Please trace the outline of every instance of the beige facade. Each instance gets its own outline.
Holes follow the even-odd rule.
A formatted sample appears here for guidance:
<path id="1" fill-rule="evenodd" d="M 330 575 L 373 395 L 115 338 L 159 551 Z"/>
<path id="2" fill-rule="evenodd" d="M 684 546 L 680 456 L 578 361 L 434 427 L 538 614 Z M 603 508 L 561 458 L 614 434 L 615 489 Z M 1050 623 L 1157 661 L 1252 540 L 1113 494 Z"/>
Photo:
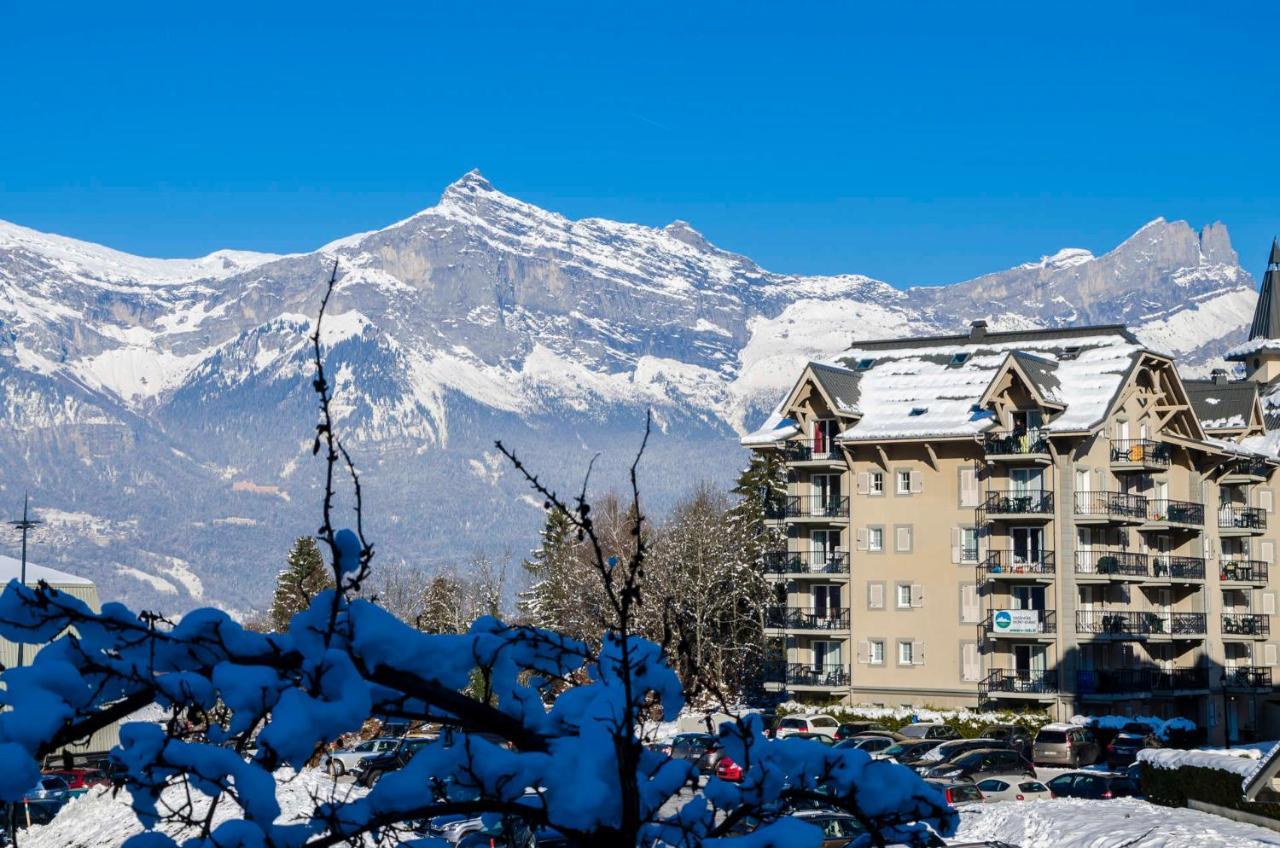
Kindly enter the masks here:
<path id="1" fill-rule="evenodd" d="M 1044 709 L 1062 720 L 1078 713 L 1185 716 L 1208 728 L 1211 738 L 1244 739 L 1280 731 L 1280 709 L 1271 701 L 1280 635 L 1270 632 L 1276 605 L 1276 461 L 1248 445 L 1264 432 L 1255 390 L 1247 420 L 1205 429 L 1217 400 L 1209 383 L 1190 396 L 1170 359 L 1145 349 L 1122 328 L 988 334 L 980 325 L 967 337 L 871 343 L 830 365 L 809 365 L 766 429 L 743 440 L 755 450 L 783 452 L 788 494 L 769 514 L 787 533 L 786 549 L 766 556 L 765 570 L 775 584 L 776 604 L 766 624 L 773 658 L 766 684 L 802 700 L 894 705 Z"/>

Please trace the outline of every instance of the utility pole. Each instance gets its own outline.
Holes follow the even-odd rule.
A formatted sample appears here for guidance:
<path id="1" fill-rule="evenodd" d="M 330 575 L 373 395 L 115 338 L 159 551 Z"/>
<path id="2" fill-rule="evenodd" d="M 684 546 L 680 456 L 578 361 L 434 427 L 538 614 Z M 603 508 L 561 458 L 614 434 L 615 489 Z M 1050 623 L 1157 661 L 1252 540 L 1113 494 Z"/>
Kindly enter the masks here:
<path id="1" fill-rule="evenodd" d="M 29 531 L 42 523 L 41 521 L 29 518 L 29 497 L 24 494 L 24 505 L 22 518 L 8 523 L 21 532 L 21 563 L 20 582 L 25 587 L 27 583 L 27 559 L 28 537 Z M 24 663 L 24 644 L 19 642 L 17 648 L 17 664 L 20 668 Z"/>

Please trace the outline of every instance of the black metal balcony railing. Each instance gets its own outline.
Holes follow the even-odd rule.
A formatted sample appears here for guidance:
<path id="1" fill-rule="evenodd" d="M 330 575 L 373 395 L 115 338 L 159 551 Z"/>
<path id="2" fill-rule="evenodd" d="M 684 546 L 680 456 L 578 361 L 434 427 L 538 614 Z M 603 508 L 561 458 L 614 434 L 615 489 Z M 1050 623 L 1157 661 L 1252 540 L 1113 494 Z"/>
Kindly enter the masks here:
<path id="1" fill-rule="evenodd" d="M 1056 670 L 1004 669 L 993 669 L 979 686 L 987 694 L 1055 694 L 1058 690 L 1058 676 Z"/>
<path id="2" fill-rule="evenodd" d="M 989 456 L 1041 454 L 1048 452 L 1048 441 L 1041 430 L 1036 429 L 1017 432 L 988 433 L 984 435 L 984 453 Z"/>
<path id="3" fill-rule="evenodd" d="M 1266 530 L 1266 512 L 1261 508 L 1230 505 L 1222 505 L 1218 511 L 1218 527 L 1225 529 L 1235 529 Z"/>
<path id="4" fill-rule="evenodd" d="M 1203 526 L 1204 522 L 1204 506 L 1200 503 L 1167 499 L 1148 499 L 1148 519 L 1154 522 L 1165 522 L 1188 525 Z"/>
<path id="5" fill-rule="evenodd" d="M 989 515 L 1053 515 L 1053 493 L 1049 491 L 1008 492 L 989 492 L 981 508 Z"/>
<path id="6" fill-rule="evenodd" d="M 1056 630 L 1056 610 L 994 610 L 989 612 L 982 625 L 983 629 L 1000 637 L 1015 638 L 1045 634 L 1054 634 Z"/>
<path id="7" fill-rule="evenodd" d="M 1272 669 L 1268 667 L 1246 666 L 1229 666 L 1223 669 L 1223 685 L 1228 688 L 1270 689 L 1272 685 Z"/>
<path id="8" fill-rule="evenodd" d="M 1150 692 L 1152 688 L 1152 670 L 1148 668 L 1138 669 L 1081 669 L 1077 671 L 1076 686 L 1078 694 L 1121 694 Z"/>
<path id="9" fill-rule="evenodd" d="M 794 462 L 799 462 L 815 460 L 837 460 L 841 458 L 840 452 L 833 439 L 827 438 L 822 439 L 800 440 L 795 440 L 784 442 L 782 448 L 785 461 Z"/>
<path id="10" fill-rule="evenodd" d="M 1011 549 L 989 550 L 980 566 L 989 574 L 998 575 L 1053 575 L 1055 571 L 1054 553 L 1052 551 L 1026 552 L 1021 553 Z"/>
<path id="11" fill-rule="evenodd" d="M 766 503 L 766 518 L 775 519 L 806 517 L 832 518 L 849 516 L 849 497 L 837 497 L 816 495 L 802 496 L 792 495 L 782 501 L 774 500 Z"/>
<path id="12" fill-rule="evenodd" d="M 799 630 L 844 630 L 849 628 L 850 614 L 849 609 L 835 609 L 817 612 L 807 608 L 785 607 L 774 606 L 766 609 L 765 626 L 772 628 Z"/>
<path id="13" fill-rule="evenodd" d="M 1201 558 L 1184 556 L 1177 556 L 1162 554 L 1156 554 L 1151 557 L 1152 573 L 1155 577 L 1176 580 L 1201 580 L 1205 578 L 1206 572 L 1205 560 Z"/>
<path id="14" fill-rule="evenodd" d="M 1100 491 L 1077 491 L 1074 500 L 1074 511 L 1077 516 L 1144 520 L 1147 515 L 1147 499 L 1142 496 L 1122 492 Z"/>
<path id="15" fill-rule="evenodd" d="M 1150 574 L 1148 558 L 1143 554 L 1122 550 L 1100 549 L 1076 550 L 1075 557 L 1075 573 L 1089 575 L 1142 577 Z"/>
<path id="16" fill-rule="evenodd" d="M 1265 479 L 1269 472 L 1268 464 L 1263 460 L 1252 458 L 1240 458 L 1230 463 L 1224 472 L 1224 476 L 1245 476 Z"/>
<path id="17" fill-rule="evenodd" d="M 1264 583 L 1268 582 L 1268 562 L 1244 559 L 1229 558 L 1230 555 L 1224 554 L 1220 567 L 1220 580 L 1229 582 Z"/>
<path id="18" fill-rule="evenodd" d="M 1154 670 L 1152 676 L 1152 690 L 1156 692 L 1163 692 L 1207 689 L 1209 685 L 1209 669 L 1202 667 L 1187 667 L 1185 668 L 1159 669 Z"/>
<path id="19" fill-rule="evenodd" d="M 765 666 L 764 677 L 765 681 L 792 685 L 841 687 L 849 685 L 850 679 L 849 670 L 843 666 L 831 664 L 816 665 L 801 663 L 772 663 Z"/>
<path id="20" fill-rule="evenodd" d="M 1148 439 L 1125 439 L 1111 441 L 1111 463 L 1128 463 L 1150 465 L 1167 466 L 1170 462 L 1170 451 L 1168 445 Z"/>
<path id="21" fill-rule="evenodd" d="M 1206 614 L 1198 612 L 1163 612 L 1124 610 L 1076 610 L 1076 633 L 1123 638 L 1138 638 L 1152 635 L 1199 636 L 1206 633 Z"/>
<path id="22" fill-rule="evenodd" d="M 762 559 L 765 572 L 772 574 L 847 574 L 850 570 L 850 561 L 847 551 L 836 549 L 823 551 L 772 551 L 764 553 Z"/>
<path id="23" fill-rule="evenodd" d="M 1221 620 L 1223 635 L 1268 636 L 1270 632 L 1270 617 L 1264 614 L 1246 613 L 1224 613 Z"/>

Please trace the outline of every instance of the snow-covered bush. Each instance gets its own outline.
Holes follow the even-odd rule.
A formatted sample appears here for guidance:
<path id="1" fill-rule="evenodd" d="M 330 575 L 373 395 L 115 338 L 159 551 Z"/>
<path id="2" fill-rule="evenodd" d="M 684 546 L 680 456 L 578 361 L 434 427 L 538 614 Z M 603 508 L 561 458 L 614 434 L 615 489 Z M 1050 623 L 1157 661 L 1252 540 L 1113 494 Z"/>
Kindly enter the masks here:
<path id="1" fill-rule="evenodd" d="M 373 550 L 361 530 L 360 481 L 334 431 L 317 323 L 313 338 L 321 409 L 314 452 L 324 451 L 327 479 L 319 535 L 335 580 L 279 634 L 250 633 L 222 611 L 201 608 L 174 622 L 108 602 L 99 613 L 53 588 L 10 583 L 0 598 L 0 636 L 46 646 L 30 664 L 0 674 L 0 800 L 16 801 L 35 784 L 45 754 L 153 703 L 169 710 L 169 723 L 126 723 L 113 758 L 121 767 L 135 813 L 151 831 L 129 838 L 126 848 L 173 848 L 173 825 L 186 825 L 183 848 L 320 848 L 341 844 L 400 844 L 426 820 L 452 814 L 516 817 L 535 827 L 552 827 L 580 846 L 820 846 L 820 831 L 778 812 L 787 801 L 819 800 L 851 812 L 867 828 L 866 844 L 924 841 L 927 826 L 949 836 L 957 820 L 941 793 L 904 767 L 802 740 L 766 740 L 760 718 L 749 715 L 718 728 L 725 752 L 745 770 L 740 783 L 700 778 L 694 765 L 642 747 L 636 732 L 644 717 L 676 718 L 685 699 L 664 647 L 633 634 L 634 611 L 643 601 L 645 550 L 635 464 L 632 468 L 635 549 L 623 560 L 606 551 L 595 532 L 585 488 L 566 503 L 501 448 L 552 510 L 559 510 L 592 548 L 613 623 L 598 649 L 548 630 L 479 618 L 464 635 L 421 633 L 357 593 L 371 573 Z M 302 768 L 314 754 L 373 715 L 442 724 L 451 729 L 417 751 L 402 769 L 388 771 L 365 796 L 319 802 L 301 819 L 282 821 L 276 774 Z M 335 478 L 347 468 L 357 508 L 354 529 L 336 529 L 332 520 Z M 169 806 L 175 784 L 218 802 Z M 584 679 L 547 705 L 544 690 L 573 676 Z M 230 806 L 238 812 L 214 824 L 212 809 Z"/>

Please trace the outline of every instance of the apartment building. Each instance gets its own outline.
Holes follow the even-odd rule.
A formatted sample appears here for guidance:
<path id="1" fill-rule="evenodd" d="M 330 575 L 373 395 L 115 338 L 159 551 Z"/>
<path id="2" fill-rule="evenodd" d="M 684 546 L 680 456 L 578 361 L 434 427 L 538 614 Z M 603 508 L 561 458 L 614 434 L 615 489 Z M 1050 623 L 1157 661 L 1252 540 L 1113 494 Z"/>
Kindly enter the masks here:
<path id="1" fill-rule="evenodd" d="M 1249 342 L 1230 354 L 1244 365 L 1245 379 L 1183 380 L 1172 358 L 1145 346 L 1123 326 L 990 333 L 980 320 L 965 335 L 863 342 L 831 362 L 809 364 L 764 427 L 742 441 L 756 451 L 779 451 L 787 472 L 787 497 L 770 505 L 769 519 L 785 530 L 786 548 L 766 554 L 763 566 L 777 593 L 766 622 L 771 657 L 766 684 L 801 700 L 916 705 L 1044 708 L 1056 715 L 1115 713 L 1189 717 L 1216 737 L 1234 740 L 1280 731 L 1273 685 L 1280 635 L 1271 633 L 1277 593 L 1275 495 L 1280 402 L 1280 247 L 1274 247 Z"/>

